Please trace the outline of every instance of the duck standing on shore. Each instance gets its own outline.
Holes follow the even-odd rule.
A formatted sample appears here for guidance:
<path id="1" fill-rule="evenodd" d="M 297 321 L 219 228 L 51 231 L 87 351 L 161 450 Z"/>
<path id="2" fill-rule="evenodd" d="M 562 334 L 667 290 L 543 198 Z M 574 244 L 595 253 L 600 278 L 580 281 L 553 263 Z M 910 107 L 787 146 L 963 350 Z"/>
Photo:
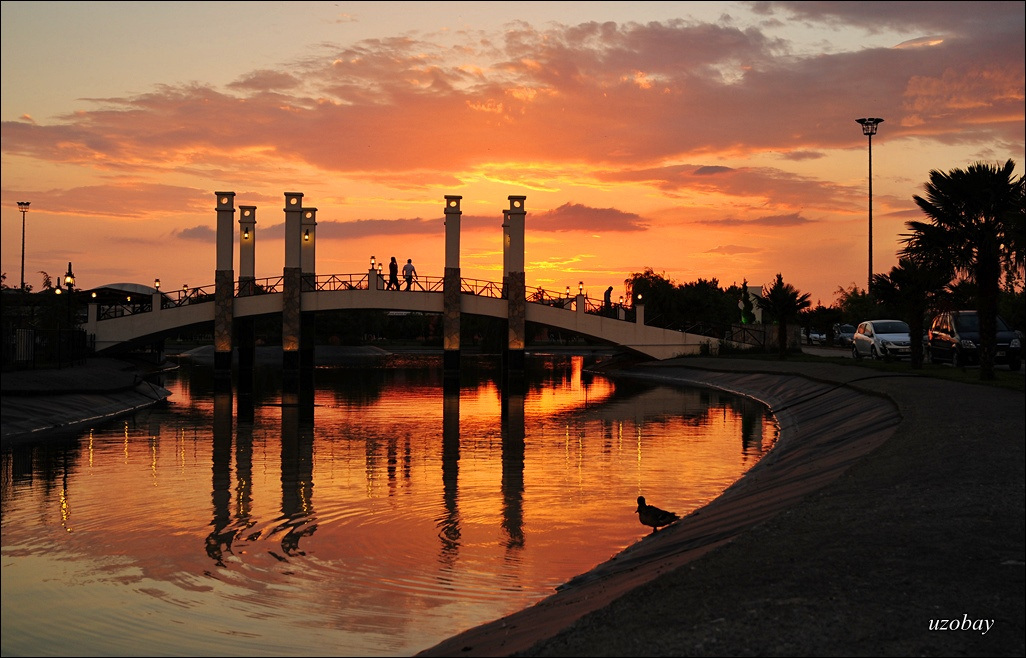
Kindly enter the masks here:
<path id="1" fill-rule="evenodd" d="M 672 523 L 680 518 L 677 514 L 659 508 L 655 506 L 646 504 L 644 496 L 639 496 L 637 499 L 638 506 L 636 511 L 642 524 L 653 528 L 653 533 L 657 531 L 659 527 L 665 526 Z"/>

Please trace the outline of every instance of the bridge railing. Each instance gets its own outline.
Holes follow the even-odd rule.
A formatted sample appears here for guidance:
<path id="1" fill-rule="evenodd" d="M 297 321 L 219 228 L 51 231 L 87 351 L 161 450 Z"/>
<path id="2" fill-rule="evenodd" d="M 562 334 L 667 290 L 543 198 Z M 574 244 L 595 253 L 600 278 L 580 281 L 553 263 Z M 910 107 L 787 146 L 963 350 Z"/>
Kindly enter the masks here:
<path id="1" fill-rule="evenodd" d="M 98 319 L 103 320 L 132 315 L 139 313 L 150 312 L 152 309 L 152 299 L 148 299 L 135 303 L 129 300 L 124 302 L 119 302 L 112 304 L 100 305 L 98 311 Z"/>
<path id="2" fill-rule="evenodd" d="M 184 287 L 180 290 L 161 293 L 162 299 L 161 308 L 171 308 L 200 303 L 214 302 L 215 287 L 214 283 L 209 285 L 196 288 Z"/>
<path id="3" fill-rule="evenodd" d="M 380 289 L 385 286 L 384 275 L 368 273 L 357 274 L 303 275 L 302 284 L 304 290 L 328 291 L 349 290 L 366 290 L 372 285 Z M 214 301 L 216 285 L 212 284 L 206 286 L 161 292 L 161 308 L 165 309 Z M 284 276 L 235 281 L 234 295 L 238 297 L 282 293 L 284 288 Z M 152 297 L 144 297 L 132 301 L 131 296 L 123 302 L 100 305 L 97 318 L 103 320 L 152 311 Z M 526 301 L 560 307 L 569 310 L 575 310 L 578 298 L 535 287 L 525 289 Z M 461 293 L 502 299 L 506 296 L 502 283 L 475 279 L 461 278 Z M 441 292 L 444 288 L 444 277 L 421 276 L 412 283 L 411 290 L 430 292 Z M 585 313 L 615 316 L 616 308 L 607 310 L 600 300 L 583 297 Z M 405 288 L 405 282 L 400 282 L 401 289 Z"/>
<path id="4" fill-rule="evenodd" d="M 364 290 L 368 289 L 369 272 L 368 274 L 343 274 L 321 275 L 315 277 L 314 282 L 314 289 L 318 291 L 359 290 Z"/>
<path id="5" fill-rule="evenodd" d="M 504 297 L 503 284 L 494 282 L 474 279 L 461 278 L 461 292 L 476 295 L 500 299 Z"/>

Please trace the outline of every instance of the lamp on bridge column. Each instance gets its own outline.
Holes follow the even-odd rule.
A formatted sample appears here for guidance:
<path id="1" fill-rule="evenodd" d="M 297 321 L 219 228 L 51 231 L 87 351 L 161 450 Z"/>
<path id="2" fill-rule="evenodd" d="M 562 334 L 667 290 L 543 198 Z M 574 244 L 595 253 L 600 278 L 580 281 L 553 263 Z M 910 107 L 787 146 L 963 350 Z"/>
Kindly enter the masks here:
<path id="1" fill-rule="evenodd" d="M 579 284 L 579 290 L 578 294 L 581 295 L 583 294 L 583 281 L 580 281 Z"/>
<path id="2" fill-rule="evenodd" d="M 154 283 L 154 288 L 159 291 L 160 285 L 160 280 L 159 278 L 155 278 Z"/>
<path id="3" fill-rule="evenodd" d="M 370 259 L 370 267 L 373 271 L 376 267 L 376 261 L 375 256 L 372 255 Z"/>
<path id="4" fill-rule="evenodd" d="M 569 286 L 566 286 L 566 290 L 565 293 L 567 298 L 571 297 L 570 296 L 570 290 Z"/>

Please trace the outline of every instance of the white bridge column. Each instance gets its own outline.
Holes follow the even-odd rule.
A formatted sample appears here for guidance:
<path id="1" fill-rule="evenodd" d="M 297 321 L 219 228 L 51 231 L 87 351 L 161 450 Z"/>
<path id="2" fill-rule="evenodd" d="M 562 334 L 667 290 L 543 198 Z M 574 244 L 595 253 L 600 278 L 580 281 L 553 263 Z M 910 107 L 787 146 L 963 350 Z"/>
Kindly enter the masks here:
<path id="1" fill-rule="evenodd" d="M 283 271 L 282 326 L 283 370 L 283 386 L 282 405 L 298 405 L 300 362 L 302 269 L 302 193 L 286 192 L 284 212 L 285 216 L 285 259 Z"/>
<path id="2" fill-rule="evenodd" d="M 237 297 L 246 297 L 256 294 L 255 273 L 256 235 L 256 206 L 240 205 L 239 232 L 239 252 L 240 266 Z M 256 340 L 254 318 L 250 317 L 235 318 L 235 336 L 238 353 L 238 370 L 237 383 L 240 399 L 240 403 L 252 395 Z"/>
<path id="3" fill-rule="evenodd" d="M 316 208 L 304 207 L 301 214 L 301 289 L 303 293 L 316 291 Z M 300 390 L 311 399 L 313 394 L 313 377 L 315 365 L 316 315 L 315 311 L 303 311 L 301 302 L 300 355 Z"/>
<path id="4" fill-rule="evenodd" d="M 507 300 L 508 338 L 505 363 L 508 377 L 522 378 L 524 370 L 524 355 L 526 343 L 526 321 L 525 244 L 524 240 L 526 211 L 525 204 L 526 196 L 512 196 L 508 197 L 510 208 L 504 212 L 504 261 L 505 266 L 504 281 L 505 296 Z"/>
<path id="5" fill-rule="evenodd" d="M 232 332 L 235 280 L 233 267 L 234 225 L 234 192 L 215 192 L 217 217 L 216 226 L 215 313 L 214 311 L 215 386 L 221 387 L 226 384 L 230 389 L 233 351 Z"/>
<path id="6" fill-rule="evenodd" d="M 255 278 L 256 219 L 256 207 L 243 205 L 240 207 L 239 230 L 239 251 L 240 265 L 238 293 L 240 297 L 254 294 Z"/>
<path id="7" fill-rule="evenodd" d="M 461 210 L 460 205 L 462 197 L 446 195 L 444 213 L 445 239 L 445 265 L 443 283 L 443 370 L 445 375 L 458 376 L 460 361 L 461 296 L 460 241 Z"/>

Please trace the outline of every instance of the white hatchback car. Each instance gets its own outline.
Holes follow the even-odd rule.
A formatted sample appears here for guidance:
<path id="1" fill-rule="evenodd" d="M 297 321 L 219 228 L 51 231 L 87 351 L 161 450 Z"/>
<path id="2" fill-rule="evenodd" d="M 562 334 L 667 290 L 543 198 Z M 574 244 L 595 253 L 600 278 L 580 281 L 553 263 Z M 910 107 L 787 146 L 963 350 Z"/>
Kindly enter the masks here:
<path id="1" fill-rule="evenodd" d="M 875 359 L 910 358 L 911 352 L 910 330 L 908 324 L 899 320 L 873 320 L 860 323 L 854 335 L 852 345 L 852 356 L 856 359 L 871 357 Z"/>

